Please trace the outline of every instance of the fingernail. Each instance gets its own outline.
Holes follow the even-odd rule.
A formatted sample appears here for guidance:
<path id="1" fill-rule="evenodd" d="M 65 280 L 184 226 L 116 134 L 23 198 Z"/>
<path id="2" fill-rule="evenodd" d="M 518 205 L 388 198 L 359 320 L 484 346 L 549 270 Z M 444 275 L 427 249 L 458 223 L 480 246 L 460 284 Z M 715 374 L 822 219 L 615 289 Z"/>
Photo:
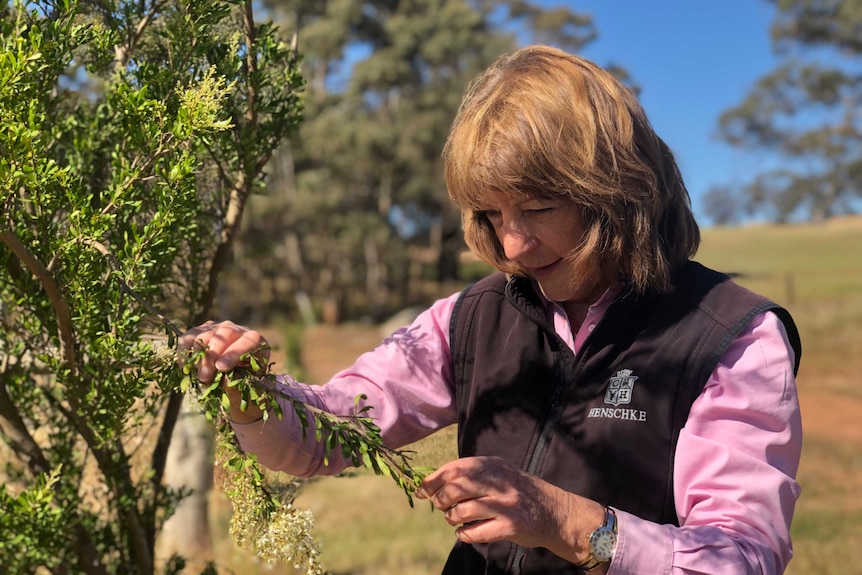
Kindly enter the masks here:
<path id="1" fill-rule="evenodd" d="M 415 496 L 420 499 L 424 499 L 428 498 L 428 495 L 422 488 L 418 488 L 415 492 Z"/>

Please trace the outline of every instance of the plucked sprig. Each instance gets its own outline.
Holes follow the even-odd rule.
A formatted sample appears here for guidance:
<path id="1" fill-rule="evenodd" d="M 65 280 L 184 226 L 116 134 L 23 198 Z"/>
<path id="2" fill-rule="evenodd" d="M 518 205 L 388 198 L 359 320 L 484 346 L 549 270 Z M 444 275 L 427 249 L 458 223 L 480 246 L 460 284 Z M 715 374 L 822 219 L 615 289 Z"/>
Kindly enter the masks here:
<path id="1" fill-rule="evenodd" d="M 405 493 L 409 504 L 413 507 L 413 495 L 423 479 L 433 469 L 411 466 L 409 452 L 390 449 L 385 446 L 379 428 L 370 416 L 372 407 L 361 403 L 367 398 L 363 395 L 355 396 L 353 413 L 344 415 L 333 414 L 300 400 L 285 391 L 271 371 L 272 365 L 261 360 L 263 348 L 241 356 L 241 366 L 225 372 L 217 372 L 212 382 L 204 384 L 194 374 L 207 349 L 197 345 L 183 362 L 183 374 L 179 386 L 181 391 L 191 393 L 199 402 L 205 415 L 214 422 L 217 436 L 217 457 L 228 476 L 225 489 L 234 507 L 230 531 L 238 546 L 251 551 L 270 563 L 289 563 L 311 575 L 324 574 L 320 561 L 320 549 L 313 536 L 313 517 L 310 511 L 294 509 L 291 497 L 287 502 L 270 487 L 253 454 L 243 451 L 230 424 L 230 398 L 225 388 L 235 388 L 240 396 L 240 410 L 245 412 L 252 403 L 262 411 L 264 421 L 273 416 L 281 419 L 284 415 L 281 400 L 291 407 L 301 426 L 304 440 L 311 429 L 316 440 L 324 446 L 324 463 L 337 450 L 356 467 L 363 466 L 377 474 L 391 477 Z"/>
<path id="2" fill-rule="evenodd" d="M 245 412 L 250 404 L 255 404 L 262 412 L 265 421 L 272 415 L 280 419 L 284 416 L 279 398 L 291 406 L 302 428 L 303 440 L 312 429 L 316 441 L 322 443 L 325 451 L 324 460 L 327 464 L 332 453 L 337 450 L 355 466 L 368 468 L 376 474 L 391 477 L 405 493 L 409 504 L 413 507 L 413 495 L 423 479 L 433 469 L 412 466 L 410 452 L 385 447 L 380 430 L 371 416 L 372 406 L 362 404 L 367 398 L 363 393 L 354 397 L 354 412 L 350 414 L 333 414 L 301 400 L 288 393 L 278 385 L 278 379 L 271 371 L 272 365 L 261 360 L 263 349 L 241 356 L 241 365 L 227 372 L 217 372 L 211 384 L 202 385 L 191 372 L 203 357 L 206 349 L 196 348 L 184 363 L 184 376 L 180 385 L 183 392 L 194 391 L 209 419 L 229 421 L 230 400 L 222 385 L 236 389 L 241 396 L 240 410 Z"/>

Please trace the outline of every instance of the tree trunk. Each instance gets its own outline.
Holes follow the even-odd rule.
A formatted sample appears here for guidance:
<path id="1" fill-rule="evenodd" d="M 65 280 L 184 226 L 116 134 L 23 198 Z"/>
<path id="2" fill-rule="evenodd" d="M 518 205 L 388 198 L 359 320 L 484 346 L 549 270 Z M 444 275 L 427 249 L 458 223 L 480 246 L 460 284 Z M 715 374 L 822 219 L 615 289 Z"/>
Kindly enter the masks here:
<path id="1" fill-rule="evenodd" d="M 201 564 L 211 559 L 211 546 L 208 497 L 212 487 L 213 471 L 213 435 L 212 424 L 203 415 L 199 407 L 186 396 L 175 426 L 168 454 L 164 480 L 166 485 L 173 489 L 187 488 L 192 493 L 181 501 L 175 512 L 164 525 L 160 535 L 159 558 L 166 559 L 175 553 L 181 555 L 194 565 Z"/>
<path id="2" fill-rule="evenodd" d="M 437 275 L 437 280 L 442 283 L 451 280 L 456 280 L 459 276 L 459 256 L 464 246 L 463 245 L 460 216 L 457 211 L 450 207 L 444 210 L 439 234 L 435 239 L 435 245 L 431 245 L 438 250 Z"/>

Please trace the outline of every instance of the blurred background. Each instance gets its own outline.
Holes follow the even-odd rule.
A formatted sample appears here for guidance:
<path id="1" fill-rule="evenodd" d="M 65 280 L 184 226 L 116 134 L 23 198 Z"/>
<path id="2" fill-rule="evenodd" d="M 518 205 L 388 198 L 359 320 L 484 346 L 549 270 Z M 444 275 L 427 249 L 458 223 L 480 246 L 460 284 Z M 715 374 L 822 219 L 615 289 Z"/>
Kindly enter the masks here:
<path id="1" fill-rule="evenodd" d="M 262 2 L 269 14 L 301 52 L 306 82 L 304 119 L 294 138 L 276 153 L 269 167 L 266 194 L 252 202 L 220 302 L 223 315 L 252 321 L 259 312 L 333 321 L 363 317 L 379 322 L 398 309 L 427 301 L 423 279 L 444 283 L 460 279 L 457 258 L 463 249 L 457 215 L 448 207 L 438 158 L 447 130 L 467 83 L 498 55 L 529 43 L 548 43 L 583 55 L 611 69 L 637 91 L 655 128 L 675 153 L 688 186 L 696 214 L 703 226 L 822 221 L 857 211 L 862 200 L 860 145 L 860 7 L 854 1 L 742 1 L 699 3 L 677 0 L 625 3 L 599 1 L 499 1 L 430 0 L 407 2 Z M 263 298 L 249 304 L 233 294 L 231 278 L 255 279 Z"/>

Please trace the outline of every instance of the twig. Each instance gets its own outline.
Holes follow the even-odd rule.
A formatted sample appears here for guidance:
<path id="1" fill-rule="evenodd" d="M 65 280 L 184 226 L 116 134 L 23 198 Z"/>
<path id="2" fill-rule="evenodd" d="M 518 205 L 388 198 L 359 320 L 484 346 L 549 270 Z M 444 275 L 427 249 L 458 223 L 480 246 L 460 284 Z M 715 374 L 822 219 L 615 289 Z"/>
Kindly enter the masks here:
<path id="1" fill-rule="evenodd" d="M 45 291 L 57 318 L 57 325 L 60 344 L 60 351 L 66 368 L 70 370 L 71 377 L 76 380 L 78 372 L 74 341 L 75 343 L 74 329 L 70 311 L 58 285 L 54 278 L 41 262 L 23 245 L 15 234 L 9 231 L 1 231 L 0 236 L 0 242 L 4 243 L 35 276 Z"/>
<path id="2" fill-rule="evenodd" d="M 130 296 L 141 306 L 154 316 L 177 336 L 182 336 L 184 332 L 181 330 L 163 314 L 140 296 L 128 283 L 124 278 L 120 277 L 118 279 L 123 292 Z M 115 271 L 122 271 L 118 261 L 110 252 L 106 246 L 96 240 L 87 238 L 80 238 L 79 241 L 95 249 L 101 253 Z"/>

